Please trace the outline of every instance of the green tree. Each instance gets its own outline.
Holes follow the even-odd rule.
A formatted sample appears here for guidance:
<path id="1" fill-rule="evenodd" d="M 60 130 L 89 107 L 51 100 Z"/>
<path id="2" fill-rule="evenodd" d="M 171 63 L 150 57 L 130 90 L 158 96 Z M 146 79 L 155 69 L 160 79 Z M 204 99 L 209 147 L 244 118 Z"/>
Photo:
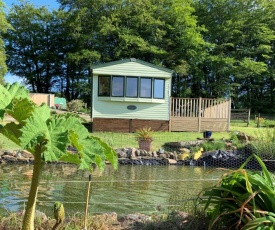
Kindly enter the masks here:
<path id="1" fill-rule="evenodd" d="M 49 108 L 44 104 L 38 106 L 31 101 L 28 95 L 28 91 L 17 83 L 12 85 L 0 86 L 0 118 L 3 119 L 5 115 L 9 115 L 14 118 L 16 122 L 12 122 L 8 123 L 4 126 L 0 126 L 0 132 L 18 145 L 21 149 L 25 149 L 34 155 L 33 176 L 26 209 L 24 217 L 22 230 L 34 230 L 34 218 L 41 166 L 42 162 L 63 161 L 78 164 L 80 169 L 87 169 L 91 171 L 93 163 L 103 170 L 105 165 L 105 160 L 108 160 L 117 169 L 117 155 L 109 146 L 98 138 L 91 136 L 87 130 L 82 124 L 78 116 L 70 114 L 56 115 L 51 116 Z"/>
<path id="2" fill-rule="evenodd" d="M 14 30 L 9 30 L 5 37 L 6 43 L 6 50 L 8 57 L 7 64 L 9 68 L 9 72 L 22 78 L 26 84 L 30 85 L 33 92 L 48 93 L 55 84 L 60 73 L 60 69 L 62 65 L 60 58 L 59 50 L 60 43 L 58 39 L 60 38 L 58 20 L 56 20 L 56 14 L 52 13 L 45 7 L 35 8 L 32 4 L 23 1 L 18 5 L 13 5 L 8 14 L 7 19 L 9 23 L 13 26 Z"/>
<path id="3" fill-rule="evenodd" d="M 6 60 L 6 56 L 4 44 L 3 33 L 4 35 L 7 31 L 7 29 L 12 29 L 11 25 L 7 22 L 6 17 L 4 11 L 4 5 L 2 1 L 0 0 L 0 84 L 3 84 L 4 82 L 4 75 L 6 74 L 7 70 Z"/>
<path id="4" fill-rule="evenodd" d="M 200 90 L 205 90 L 207 97 L 217 97 L 232 96 L 240 106 L 257 108 L 255 102 L 260 101 L 265 93 L 266 82 L 268 74 L 268 67 L 272 53 L 275 31 L 270 25 L 270 17 L 274 12 L 271 7 L 271 0 L 267 6 L 268 1 L 262 0 L 251 1 L 247 0 L 240 0 L 232 1 L 220 0 L 216 1 L 212 0 L 199 0 L 194 2 L 199 25 L 203 26 L 207 29 L 203 33 L 204 40 L 210 44 L 207 58 L 199 65 L 200 73 L 204 78 Z"/>
<path id="5" fill-rule="evenodd" d="M 88 63 L 105 62 L 134 57 L 159 65 L 174 69 L 182 75 L 187 76 L 191 71 L 191 67 L 195 67 L 198 62 L 203 56 L 200 52 L 204 52 L 205 44 L 203 39 L 200 33 L 202 28 L 198 26 L 196 16 L 194 16 L 194 8 L 191 0 L 177 0 L 173 1 L 167 0 L 140 0 L 118 1 L 111 0 L 107 1 L 100 0 L 92 1 L 85 1 L 75 0 L 71 1 L 59 0 L 61 7 L 68 13 L 73 37 L 79 37 L 78 48 L 74 53 L 69 53 L 77 60 L 81 60 L 83 50 L 84 51 L 94 52 Z"/>

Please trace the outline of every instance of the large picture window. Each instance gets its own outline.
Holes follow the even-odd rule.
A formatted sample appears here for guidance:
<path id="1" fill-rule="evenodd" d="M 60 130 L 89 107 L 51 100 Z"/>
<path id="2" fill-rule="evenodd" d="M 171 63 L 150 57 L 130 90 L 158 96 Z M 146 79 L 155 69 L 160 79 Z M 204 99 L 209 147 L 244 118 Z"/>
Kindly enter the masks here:
<path id="1" fill-rule="evenodd" d="M 126 97 L 138 97 L 138 78 L 136 77 L 126 77 Z"/>
<path id="2" fill-rule="evenodd" d="M 124 77 L 122 76 L 114 76 L 116 77 L 112 77 L 112 96 L 119 97 L 125 96 L 124 95 Z"/>
<path id="3" fill-rule="evenodd" d="M 98 84 L 99 82 L 98 89 L 98 96 L 110 96 L 110 78 L 111 80 L 110 76 L 100 76 L 98 82 L 99 80 Z"/>
<path id="4" fill-rule="evenodd" d="M 150 78 L 141 78 L 140 81 L 140 97 L 147 98 L 151 98 L 152 96 L 152 79 Z"/>
<path id="5" fill-rule="evenodd" d="M 153 97 L 156 98 L 160 98 L 160 99 L 164 98 L 164 80 L 162 79 L 154 79 L 154 88 Z"/>
<path id="6" fill-rule="evenodd" d="M 109 96 L 116 97 L 142 98 L 164 99 L 165 95 L 165 79 L 145 77 L 123 76 L 104 76 L 98 76 L 98 96 L 111 97 Z"/>

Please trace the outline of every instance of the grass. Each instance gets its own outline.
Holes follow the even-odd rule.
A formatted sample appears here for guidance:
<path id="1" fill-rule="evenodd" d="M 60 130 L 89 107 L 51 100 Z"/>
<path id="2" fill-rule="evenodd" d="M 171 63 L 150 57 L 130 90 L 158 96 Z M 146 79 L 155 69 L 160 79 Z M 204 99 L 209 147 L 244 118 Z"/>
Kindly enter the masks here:
<path id="1" fill-rule="evenodd" d="M 152 146 L 152 150 L 157 150 L 163 147 L 165 143 L 170 142 L 176 142 L 191 141 L 196 140 L 203 137 L 203 133 L 195 132 L 154 132 Z M 130 147 L 134 147 L 138 148 L 138 143 L 135 139 L 135 133 L 125 133 L 103 132 L 96 132 L 91 134 L 98 137 L 99 137 L 110 145 L 114 148 Z M 242 123 L 233 123 L 230 128 L 230 132 L 212 132 L 212 136 L 215 140 L 219 140 L 223 138 L 228 139 L 231 137 L 231 133 L 237 131 L 246 133 L 248 135 L 254 136 L 260 129 L 256 127 L 248 127 L 242 126 Z"/>
<path id="2" fill-rule="evenodd" d="M 154 140 L 152 143 L 152 150 L 157 150 L 163 147 L 165 143 L 170 142 L 192 141 L 203 137 L 203 134 L 198 132 L 154 132 L 154 137 L 153 135 Z M 133 147 L 138 148 L 138 143 L 135 139 L 135 133 L 125 133 L 103 132 L 96 132 L 91 134 L 98 137 L 99 137 L 106 142 L 111 146 L 116 149 L 116 148 L 129 147 Z M 257 128 L 256 124 L 246 127 L 246 123 L 242 122 L 232 122 L 230 128 L 231 132 L 213 132 L 212 136 L 215 140 L 219 140 L 223 138 L 228 139 L 230 138 L 232 132 L 239 131 L 255 137 L 259 130 L 263 128 Z M 0 149 L 7 150 L 12 150 L 20 148 L 11 141 L 6 138 L 0 133 Z M 3 122 L 0 122 L 0 126 L 4 124 Z"/>

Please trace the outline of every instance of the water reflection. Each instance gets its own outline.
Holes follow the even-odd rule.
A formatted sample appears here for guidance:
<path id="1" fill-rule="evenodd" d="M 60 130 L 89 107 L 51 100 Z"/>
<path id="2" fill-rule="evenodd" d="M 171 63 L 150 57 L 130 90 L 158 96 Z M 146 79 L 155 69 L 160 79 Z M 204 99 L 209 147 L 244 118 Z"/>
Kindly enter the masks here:
<path id="1" fill-rule="evenodd" d="M 171 196 L 179 195 L 182 198 L 196 195 L 203 187 L 208 186 L 219 178 L 221 172 L 208 173 L 208 169 L 196 167 L 172 166 L 133 166 L 121 165 L 118 170 L 114 171 L 111 166 L 106 167 L 105 171 L 101 172 L 97 169 L 93 170 L 89 206 L 90 212 L 116 212 L 120 214 L 139 212 L 150 213 L 158 211 L 160 206 L 165 206 L 171 204 Z M 67 213 L 84 212 L 88 184 L 89 172 L 77 170 L 77 167 L 73 165 L 51 164 L 44 164 L 39 188 L 38 201 L 38 209 L 47 213 L 52 213 L 52 208 L 55 201 L 63 202 Z M 28 165 L 0 165 L 0 214 L 4 214 L 7 211 L 17 211 L 22 210 L 28 196 L 31 179 L 26 172 L 32 171 L 32 166 Z"/>

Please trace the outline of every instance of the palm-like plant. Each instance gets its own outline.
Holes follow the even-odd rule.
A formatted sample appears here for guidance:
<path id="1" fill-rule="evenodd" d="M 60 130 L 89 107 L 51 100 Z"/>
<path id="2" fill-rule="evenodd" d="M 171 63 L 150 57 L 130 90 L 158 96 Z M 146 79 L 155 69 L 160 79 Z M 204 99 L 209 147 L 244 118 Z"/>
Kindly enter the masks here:
<path id="1" fill-rule="evenodd" d="M 209 229 L 211 229 L 216 225 L 220 229 L 241 229 L 245 230 L 252 229 L 274 229 L 275 223 L 275 187 L 268 171 L 265 165 L 259 157 L 255 155 L 251 155 L 241 167 L 237 170 L 228 170 L 228 172 L 224 174 L 216 186 L 207 189 L 202 192 L 199 197 L 201 201 L 205 206 L 205 210 L 210 214 L 211 218 Z M 244 168 L 248 161 L 254 157 L 262 167 L 262 174 L 246 170 Z"/>
<path id="2" fill-rule="evenodd" d="M 43 161 L 63 161 L 78 164 L 80 169 L 85 169 L 92 170 L 92 164 L 96 164 L 102 170 L 105 165 L 105 160 L 108 160 L 116 169 L 117 165 L 117 156 L 114 150 L 98 138 L 91 136 L 85 127 L 81 123 L 80 118 L 76 115 L 71 114 L 55 115 L 51 116 L 49 108 L 45 105 L 38 106 L 31 101 L 29 97 L 28 92 L 25 88 L 16 83 L 12 85 L 7 84 L 5 87 L 0 84 L 0 118 L 3 119 L 5 115 L 11 116 L 17 121 L 8 123 L 4 126 L 0 126 L 0 132 L 18 145 L 21 149 L 25 149 L 34 155 L 33 175 L 26 209 L 23 221 L 22 230 L 34 230 L 34 217 L 41 165 Z M 75 151 L 68 151 L 68 147 L 73 147 Z"/>

